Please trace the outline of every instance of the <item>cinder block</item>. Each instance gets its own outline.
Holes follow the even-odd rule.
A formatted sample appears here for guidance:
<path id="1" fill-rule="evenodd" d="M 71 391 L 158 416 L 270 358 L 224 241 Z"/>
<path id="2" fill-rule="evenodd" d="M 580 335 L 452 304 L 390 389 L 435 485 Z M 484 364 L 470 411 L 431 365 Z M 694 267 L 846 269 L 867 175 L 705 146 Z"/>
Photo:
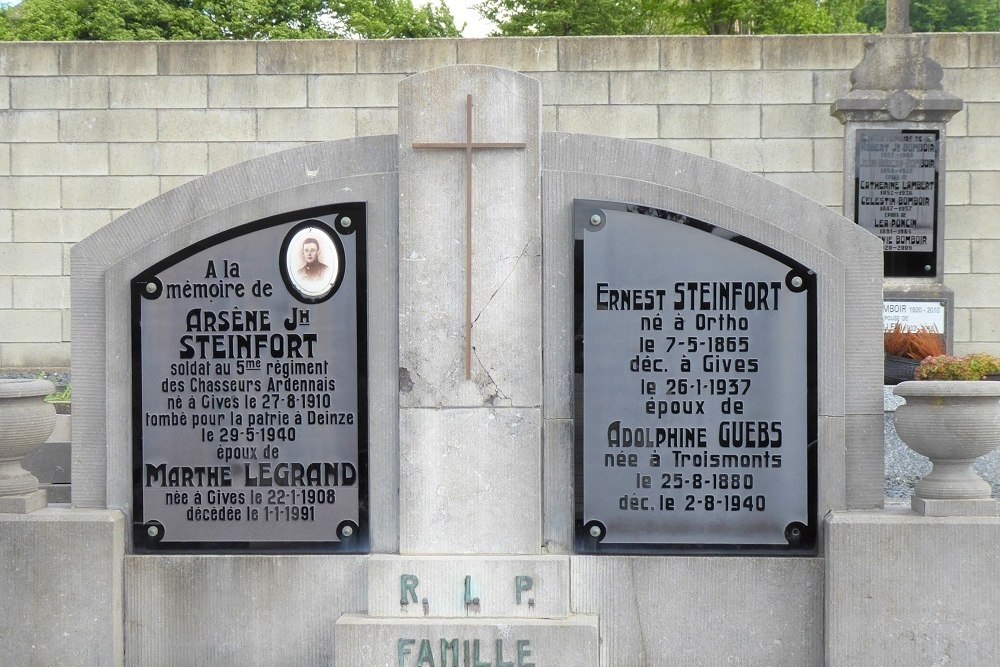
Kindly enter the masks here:
<path id="1" fill-rule="evenodd" d="M 558 108 L 558 131 L 591 134 L 603 134 L 609 136 L 633 138 L 655 138 L 657 134 L 657 107 L 652 105 L 637 106 L 563 106 Z"/>
<path id="2" fill-rule="evenodd" d="M 609 102 L 609 74 L 605 72 L 540 72 L 531 76 L 539 80 L 542 101 L 544 105 L 605 104 Z"/>
<path id="3" fill-rule="evenodd" d="M 59 73 L 65 75 L 156 75 L 156 44 L 147 42 L 72 42 L 59 44 Z"/>
<path id="4" fill-rule="evenodd" d="M 71 260 L 70 253 L 72 248 L 72 244 L 66 243 L 61 243 L 62 271 L 63 275 L 71 275 Z"/>
<path id="5" fill-rule="evenodd" d="M 755 172 L 812 172 L 813 155 L 812 150 L 812 141 L 808 139 L 714 139 L 711 143 L 711 156 L 715 159 L 731 164 L 745 170 Z"/>
<path id="6" fill-rule="evenodd" d="M 966 105 L 965 113 L 968 117 L 968 135 L 973 136 L 995 136 L 1000 126 L 1000 103 L 972 103 Z M 948 124 L 948 134 L 952 135 L 951 127 L 952 123 Z"/>
<path id="7" fill-rule="evenodd" d="M 105 210 L 85 210 L 61 209 L 57 211 L 41 210 L 19 210 L 13 212 L 13 239 L 19 243 L 34 242 L 61 242 L 72 243 L 81 240 L 111 221 L 111 214 Z"/>
<path id="8" fill-rule="evenodd" d="M 541 71 L 552 71 L 558 69 L 558 52 L 556 40 L 549 38 L 493 38 L 489 39 L 462 39 L 457 41 L 457 64 L 485 64 L 527 73 Z"/>
<path id="9" fill-rule="evenodd" d="M 356 75 L 325 75 L 308 77 L 308 107 L 395 107 L 398 102 L 398 83 L 405 76 L 397 74 L 384 75 L 376 74 L 360 74 Z"/>
<path id="10" fill-rule="evenodd" d="M 59 112 L 59 141 L 68 142 L 106 142 L 157 141 L 156 112 L 152 110 L 101 110 L 81 111 L 68 110 Z"/>
<path id="11" fill-rule="evenodd" d="M 0 75 L 27 76 L 56 76 L 59 72 L 58 43 L 6 42 L 1 42 L 0 47 Z"/>
<path id="12" fill-rule="evenodd" d="M 711 97 L 711 75 L 706 72 L 680 72 L 664 71 L 648 72 L 610 72 L 610 104 L 707 104 Z"/>
<path id="13" fill-rule="evenodd" d="M 796 137 L 809 138 L 844 137 L 844 127 L 829 112 L 829 107 L 825 105 L 767 105 L 762 107 L 762 133 L 764 137 Z"/>
<path id="14" fill-rule="evenodd" d="M 659 38 L 650 36 L 636 36 L 632 37 L 562 37 L 558 39 L 559 59 L 559 71 L 597 71 L 610 70 L 627 71 L 659 69 Z"/>
<path id="15" fill-rule="evenodd" d="M 11 174 L 11 145 L 7 144 L 0 144 L 0 174 L 5 176 Z"/>
<path id="16" fill-rule="evenodd" d="M 947 157 L 949 170 L 966 171 L 1000 171 L 1000 137 L 993 137 L 960 137 L 949 140 Z"/>
<path id="17" fill-rule="evenodd" d="M 159 194 L 159 180 L 154 176 L 118 176 L 98 177 L 81 176 L 77 177 L 63 177 L 62 182 L 63 204 L 69 208 L 92 209 L 123 208 L 131 209 L 151 199 Z"/>
<path id="18" fill-rule="evenodd" d="M 62 341 L 67 343 L 71 341 L 71 330 L 72 314 L 70 310 L 67 309 L 62 311 Z M 53 500 L 50 497 L 50 502 L 58 502 Z"/>
<path id="19" fill-rule="evenodd" d="M 69 276 L 38 276 L 24 277 L 14 276 L 13 281 L 13 307 L 17 309 L 34 310 L 58 308 L 62 309 L 69 308 Z"/>
<path id="20" fill-rule="evenodd" d="M 963 109 L 956 113 L 948 122 L 946 130 L 947 137 L 969 136 L 969 112 L 968 114 L 969 105 L 965 104 Z"/>
<path id="21" fill-rule="evenodd" d="M 829 69 L 842 69 L 851 70 L 861 61 L 864 53 L 864 35 L 840 35 L 834 36 L 822 35 L 782 35 L 762 37 L 762 68 L 779 70 L 796 69 L 816 70 Z"/>
<path id="22" fill-rule="evenodd" d="M 49 144 L 35 143 L 37 144 L 11 144 L 11 172 L 16 175 L 95 175 L 108 173 L 108 144 L 75 143 Z"/>
<path id="23" fill-rule="evenodd" d="M 0 276 L 0 309 L 7 309 L 11 308 L 13 303 L 12 298 L 12 288 L 13 278 L 10 276 Z M 4 366 L 0 363 L 0 367 Z"/>
<path id="24" fill-rule="evenodd" d="M 356 132 L 357 136 L 366 136 L 388 134 L 396 134 L 398 130 L 398 111 L 394 108 L 384 108 L 368 109 L 358 108 L 357 113 L 357 127 Z"/>
<path id="25" fill-rule="evenodd" d="M 117 175 L 202 175 L 208 172 L 208 152 L 207 145 L 203 143 L 136 143 L 132 144 L 111 144 L 110 149 L 110 174 Z"/>
<path id="26" fill-rule="evenodd" d="M 751 105 L 711 106 L 679 106 L 669 105 L 660 107 L 660 136 L 666 138 L 753 138 L 760 137 L 760 107 Z"/>
<path id="27" fill-rule="evenodd" d="M 80 76 L 67 77 L 51 77 L 11 78 L 10 83 L 10 107 L 24 109 L 67 109 L 108 108 L 108 77 Z"/>
<path id="28" fill-rule="evenodd" d="M 296 142 L 273 142 L 269 143 L 248 141 L 248 142 L 208 143 L 208 171 L 211 172 L 252 159 L 290 148 L 301 146 L 303 144 Z"/>
<path id="29" fill-rule="evenodd" d="M 257 43 L 249 41 L 203 41 L 199 42 L 165 42 L 157 44 L 157 74 L 162 75 L 205 74 L 255 74 L 257 70 Z"/>
<path id="30" fill-rule="evenodd" d="M 23 368 L 70 367 L 70 343 L 66 342 L 50 343 L 28 343 L 21 342 L 0 344 L 0 364 L 5 367 Z"/>
<path id="31" fill-rule="evenodd" d="M 996 171 L 978 172 L 967 173 L 963 174 L 971 179 L 971 203 L 976 205 L 983 204 L 1000 204 L 1000 172 Z M 951 190 L 953 179 L 949 174 L 947 189 Z"/>
<path id="32" fill-rule="evenodd" d="M 944 89 L 962 99 L 967 103 L 974 102 L 997 102 L 996 88 L 997 84 L 997 72 L 995 67 L 976 69 L 952 69 L 946 70 L 943 80 Z"/>
<path id="33" fill-rule="evenodd" d="M 765 176 L 771 180 L 787 187 L 826 206 L 834 206 L 842 204 L 842 174 L 838 173 L 769 173 Z"/>
<path id="34" fill-rule="evenodd" d="M 971 183 L 970 172 L 952 172 L 947 174 L 945 198 L 947 205 L 965 205 L 970 203 L 970 185 Z M 976 173 L 977 177 L 985 173 Z"/>
<path id="35" fill-rule="evenodd" d="M 33 111 L 1 110 L 0 115 L 0 142 L 53 142 L 58 141 L 58 111 Z"/>
<path id="36" fill-rule="evenodd" d="M 306 75 L 265 76 L 255 75 L 253 76 L 209 76 L 209 106 L 224 108 L 255 108 L 302 107 L 306 106 Z"/>
<path id="37" fill-rule="evenodd" d="M 203 76 L 165 76 L 147 77 L 147 76 L 113 77 L 110 82 L 110 108 L 146 108 L 153 109 L 176 108 L 204 108 L 208 102 L 207 78 Z"/>
<path id="38" fill-rule="evenodd" d="M 0 629 L 0 643 L 3 647 L 4 663 L 12 665 L 62 665 L 69 667 L 96 665 L 118 666 L 124 664 L 123 638 L 124 618 L 122 605 L 124 537 L 124 517 L 115 510 L 71 510 L 48 508 L 24 515 L 3 515 L 0 521 L 0 609 L 5 620 Z"/>
<path id="39" fill-rule="evenodd" d="M 541 128 L 543 132 L 553 132 L 558 130 L 558 115 L 557 108 L 553 106 L 543 107 L 541 117 Z"/>
<path id="40" fill-rule="evenodd" d="M 1000 34 L 994 33 L 973 33 L 969 35 L 970 41 L 970 67 L 995 67 L 1000 66 Z"/>
<path id="41" fill-rule="evenodd" d="M 646 140 L 648 142 L 656 145 L 665 146 L 686 152 L 695 154 L 707 157 L 711 157 L 711 151 L 712 141 L 707 139 L 662 139 Z"/>
<path id="42" fill-rule="evenodd" d="M 844 139 L 840 138 L 832 138 L 828 139 L 813 139 L 813 151 L 814 161 L 813 170 L 819 172 L 842 172 L 844 168 Z"/>
<path id="43" fill-rule="evenodd" d="M 162 194 L 194 180 L 197 176 L 190 175 L 188 176 L 161 176 L 159 179 L 159 188 L 160 194 Z"/>
<path id="44" fill-rule="evenodd" d="M 944 255 L 944 270 L 946 274 L 961 273 L 968 273 L 972 271 L 971 256 L 972 258 L 971 242 L 967 240 L 952 240 L 946 239 L 944 243 L 945 252 Z"/>
<path id="45" fill-rule="evenodd" d="M 261 109 L 257 111 L 258 125 L 258 138 L 262 141 L 317 141 L 349 138 L 354 136 L 356 119 L 354 109 L 297 109 L 279 110 Z"/>
<path id="46" fill-rule="evenodd" d="M 729 36 L 722 37 L 712 36 L 669 36 L 660 39 L 660 68 L 666 70 L 738 70 L 759 69 L 761 65 L 761 41 L 759 37 Z"/>
<path id="47" fill-rule="evenodd" d="M 0 109 L 5 109 L 10 108 L 11 104 L 10 97 L 11 97 L 10 90 L 10 79 L 7 77 L 0 77 Z"/>
<path id="48" fill-rule="evenodd" d="M 15 309 L 6 312 L 0 320 L 0 342 L 6 343 L 15 342 L 61 342 L 61 315 L 59 310 L 33 310 Z"/>
<path id="49" fill-rule="evenodd" d="M 849 93 L 852 86 L 850 79 L 850 70 L 820 70 L 812 72 L 813 84 L 813 97 L 812 102 L 822 104 L 829 104 Z"/>
<path id="50" fill-rule="evenodd" d="M 13 212 L 9 209 L 0 209 L 0 243 L 10 243 L 13 239 Z"/>
<path id="51" fill-rule="evenodd" d="M 809 103 L 813 102 L 813 80 L 812 73 L 807 71 L 768 71 L 752 72 L 711 72 L 711 104 L 786 104 Z"/>
<path id="52" fill-rule="evenodd" d="M 291 41 L 269 41 L 259 42 L 257 46 L 257 72 L 261 74 L 318 74 L 351 73 L 356 71 L 357 53 L 357 40 L 321 40 L 311 41 L 293 40 Z"/>
<path id="53" fill-rule="evenodd" d="M 969 66 L 970 56 L 970 46 L 969 33 L 936 33 L 928 36 L 929 44 L 929 56 L 944 68 L 964 68 Z"/>
<path id="54" fill-rule="evenodd" d="M 995 344 L 1000 341 L 1000 308 L 990 308 L 974 309 L 970 311 L 971 319 L 971 341 L 976 342 L 989 342 Z"/>
<path id="55" fill-rule="evenodd" d="M 457 40 L 398 39 L 394 40 L 364 40 L 357 42 L 358 73 L 392 73 L 396 72 L 409 73 L 418 72 L 442 66 L 456 64 L 457 59 L 456 46 Z"/>
<path id="56" fill-rule="evenodd" d="M 953 328 L 953 340 L 956 342 L 968 342 L 971 334 L 971 309 L 954 309 Z"/>
<path id="57" fill-rule="evenodd" d="M 21 275 L 62 275 L 61 245 L 52 243 L 0 243 L 0 266 L 4 266 L 4 273 L 14 276 Z"/>
<path id="58" fill-rule="evenodd" d="M 60 194 L 59 177 L 32 176 L 22 177 L 13 176 L 0 179 L 0 201 L 4 207 L 12 209 L 60 209 Z"/>
<path id="59" fill-rule="evenodd" d="M 1000 240 L 981 240 L 972 244 L 972 260 L 971 271 L 978 273 L 995 274 L 1000 273 Z"/>
<path id="60" fill-rule="evenodd" d="M 164 142 L 240 141 L 253 141 L 256 137 L 257 122 L 255 110 L 213 110 L 163 110 L 158 112 L 159 141 Z"/>
<path id="61" fill-rule="evenodd" d="M 1000 274 L 969 273 L 971 274 L 954 274 L 949 276 L 946 284 L 955 291 L 955 307 L 974 308 L 994 308 L 997 304 L 996 295 L 1000 293 Z M 973 267 L 976 267 L 976 259 L 974 254 L 973 259 Z"/>
<path id="62" fill-rule="evenodd" d="M 986 239 L 995 237 L 996 229 L 996 222 L 1000 217 L 1000 206 L 990 205 L 974 206 L 965 206 L 947 207 L 946 212 L 946 238 L 961 239 Z"/>

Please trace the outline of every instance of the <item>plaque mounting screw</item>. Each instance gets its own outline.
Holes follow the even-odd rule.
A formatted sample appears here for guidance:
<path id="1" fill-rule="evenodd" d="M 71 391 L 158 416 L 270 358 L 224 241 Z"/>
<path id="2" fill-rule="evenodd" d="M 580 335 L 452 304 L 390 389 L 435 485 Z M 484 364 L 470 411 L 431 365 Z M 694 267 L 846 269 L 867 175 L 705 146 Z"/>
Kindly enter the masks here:
<path id="1" fill-rule="evenodd" d="M 803 279 L 799 276 L 793 276 L 790 281 L 792 286 L 796 288 L 803 286 Z"/>
<path id="2" fill-rule="evenodd" d="M 596 526 L 591 526 L 589 532 L 592 537 L 596 538 L 600 537 L 601 533 L 601 531 L 600 527 L 595 525 Z"/>
<path id="3" fill-rule="evenodd" d="M 930 272 L 932 268 L 930 265 L 925 265 L 924 267 L 924 271 L 926 272 Z"/>
<path id="4" fill-rule="evenodd" d="M 352 536 L 354 531 L 352 527 L 350 526 L 346 526 L 342 529 L 342 533 L 343 537 L 348 537 Z"/>
<path id="5" fill-rule="evenodd" d="M 350 228 L 352 225 L 352 221 L 350 217 L 345 216 L 341 218 L 341 222 L 342 226 L 346 228 Z"/>
<path id="6" fill-rule="evenodd" d="M 147 534 L 151 537 L 155 537 L 159 534 L 159 530 L 157 526 L 149 526 L 147 529 Z"/>
<path id="7" fill-rule="evenodd" d="M 147 282 L 145 286 L 145 290 L 147 293 L 152 294 L 156 292 L 157 290 L 156 284 L 153 282 Z"/>
<path id="8" fill-rule="evenodd" d="M 602 224 L 602 217 L 598 214 L 593 214 L 590 218 L 589 222 L 593 226 L 598 226 Z"/>

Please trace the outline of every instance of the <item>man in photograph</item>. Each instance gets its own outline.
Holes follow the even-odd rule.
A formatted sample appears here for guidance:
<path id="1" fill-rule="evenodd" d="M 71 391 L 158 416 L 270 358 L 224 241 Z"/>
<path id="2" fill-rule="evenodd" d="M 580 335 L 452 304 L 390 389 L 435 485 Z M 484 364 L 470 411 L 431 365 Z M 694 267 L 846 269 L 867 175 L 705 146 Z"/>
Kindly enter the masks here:
<path id="1" fill-rule="evenodd" d="M 330 267 L 320 260 L 320 246 L 318 240 L 312 237 L 308 237 L 302 242 L 301 254 L 304 264 L 297 270 L 298 282 L 311 286 L 320 284 L 329 283 Z"/>

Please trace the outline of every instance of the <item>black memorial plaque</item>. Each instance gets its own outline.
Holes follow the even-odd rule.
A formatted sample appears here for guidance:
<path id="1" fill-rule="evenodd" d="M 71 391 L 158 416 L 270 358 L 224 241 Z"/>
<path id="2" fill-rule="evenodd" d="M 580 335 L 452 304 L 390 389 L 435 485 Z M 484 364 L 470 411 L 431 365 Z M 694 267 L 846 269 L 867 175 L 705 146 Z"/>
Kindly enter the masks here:
<path id="1" fill-rule="evenodd" d="M 884 243 L 885 275 L 892 277 L 934 276 L 936 272 L 937 202 L 939 158 L 939 134 L 937 130 L 863 129 L 857 131 L 856 152 L 856 175 L 855 222 L 880 237 Z"/>
<path id="2" fill-rule="evenodd" d="M 577 200 L 575 207 L 577 366 L 577 423 L 577 550 L 592 553 L 751 552 L 814 553 L 816 529 L 815 274 L 780 253 L 716 226 L 668 212 L 623 204 Z"/>
<path id="3" fill-rule="evenodd" d="M 137 551 L 364 552 L 368 549 L 365 205 L 358 203 L 312 209 L 249 223 L 205 240 L 145 270 L 132 281 L 133 335 L 133 535 Z"/>

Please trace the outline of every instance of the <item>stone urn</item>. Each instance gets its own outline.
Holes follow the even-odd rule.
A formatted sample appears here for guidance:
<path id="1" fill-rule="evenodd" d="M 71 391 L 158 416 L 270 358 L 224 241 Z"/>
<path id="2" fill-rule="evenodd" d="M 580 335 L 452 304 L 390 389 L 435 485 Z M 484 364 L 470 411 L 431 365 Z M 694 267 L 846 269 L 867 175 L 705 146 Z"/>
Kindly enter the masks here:
<path id="1" fill-rule="evenodd" d="M 894 393 L 907 401 L 895 411 L 894 420 L 899 437 L 913 450 L 929 458 L 933 465 L 932 472 L 917 483 L 912 502 L 914 510 L 926 515 L 996 515 L 996 503 L 991 498 L 991 486 L 972 469 L 975 459 L 1000 447 L 1000 383 L 984 381 L 908 381 L 895 386 Z"/>
<path id="2" fill-rule="evenodd" d="M 22 467 L 21 462 L 24 457 L 38 448 L 48 439 L 55 425 L 55 409 L 43 398 L 54 391 L 54 384 L 45 380 L 23 379 L 0 379 L 0 512 L 27 513 L 46 506 L 46 493 L 38 489 L 38 479 Z"/>

